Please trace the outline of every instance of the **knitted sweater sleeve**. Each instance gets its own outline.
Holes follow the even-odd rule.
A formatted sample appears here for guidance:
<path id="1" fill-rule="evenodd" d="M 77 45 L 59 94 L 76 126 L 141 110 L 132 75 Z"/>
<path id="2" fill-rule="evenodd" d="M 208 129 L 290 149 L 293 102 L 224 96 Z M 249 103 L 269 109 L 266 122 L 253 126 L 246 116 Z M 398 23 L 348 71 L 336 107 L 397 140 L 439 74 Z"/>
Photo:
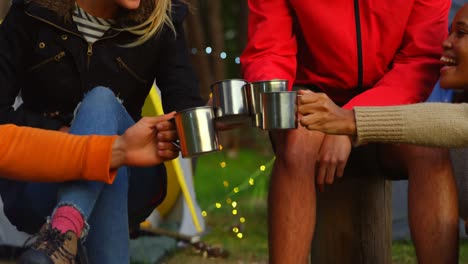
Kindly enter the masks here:
<path id="1" fill-rule="evenodd" d="M 386 107 L 354 107 L 356 120 L 357 134 L 356 142 L 358 145 L 370 142 L 399 143 L 406 143 L 429 146 L 450 147 L 464 147 L 468 146 L 468 104 L 430 103 L 418 103 L 420 104 Z"/>
<path id="2" fill-rule="evenodd" d="M 77 136 L 54 131 L 43 130 L 27 127 L 19 127 L 12 125 L 0 125 L 0 176 L 11 179 L 25 181 L 58 182 L 74 180 L 87 180 L 100 181 L 108 183 L 112 183 L 116 175 L 116 170 L 109 171 L 111 158 L 112 146 L 116 136 Z"/>

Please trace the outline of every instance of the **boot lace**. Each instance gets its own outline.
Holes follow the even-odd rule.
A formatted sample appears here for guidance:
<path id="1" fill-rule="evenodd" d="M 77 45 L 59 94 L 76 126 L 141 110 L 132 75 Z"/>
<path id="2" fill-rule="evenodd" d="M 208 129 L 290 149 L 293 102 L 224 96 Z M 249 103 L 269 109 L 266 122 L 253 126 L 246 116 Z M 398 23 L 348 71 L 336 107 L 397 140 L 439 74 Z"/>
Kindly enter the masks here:
<path id="1" fill-rule="evenodd" d="M 62 258 L 66 260 L 70 263 L 74 263 L 76 255 L 70 252 L 64 245 L 66 240 L 72 240 L 71 235 L 67 233 L 63 234 L 58 230 L 50 227 L 50 225 L 48 225 L 38 233 L 28 238 L 24 245 L 27 248 L 32 248 L 36 250 L 44 252 L 48 256 L 52 258 L 53 255 L 56 258 Z"/>

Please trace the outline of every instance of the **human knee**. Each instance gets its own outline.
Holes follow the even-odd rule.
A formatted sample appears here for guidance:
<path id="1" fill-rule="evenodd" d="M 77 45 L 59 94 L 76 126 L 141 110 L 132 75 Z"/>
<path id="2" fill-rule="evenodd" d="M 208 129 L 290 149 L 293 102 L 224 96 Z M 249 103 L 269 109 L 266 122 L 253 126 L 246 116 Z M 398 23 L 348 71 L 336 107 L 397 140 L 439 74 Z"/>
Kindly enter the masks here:
<path id="1" fill-rule="evenodd" d="M 275 153 L 277 166 L 280 165 L 285 168 L 289 171 L 297 171 L 302 170 L 313 171 L 314 166 L 317 160 L 317 152 L 312 151 L 308 150 L 301 150 L 295 148 L 289 149 L 285 151 L 278 151 Z"/>
<path id="2" fill-rule="evenodd" d="M 85 94 L 81 103 L 77 107 L 75 114 L 83 111 L 88 113 L 86 115 L 101 115 L 104 113 L 114 113 L 120 112 L 123 107 L 121 103 L 115 95 L 113 91 L 108 88 L 99 86 L 99 87 L 94 88 Z"/>
<path id="3" fill-rule="evenodd" d="M 449 153 L 448 149 L 441 148 L 423 147 L 419 147 L 415 146 L 413 147 L 409 147 L 408 150 L 408 160 L 413 163 L 418 162 L 425 163 L 436 164 L 440 162 L 444 162 L 448 160 L 449 158 Z"/>
<path id="4" fill-rule="evenodd" d="M 118 100 L 114 93 L 111 89 L 105 87 L 99 86 L 92 89 L 86 93 L 83 99 L 83 103 L 87 102 L 91 103 L 95 103 L 101 105 L 105 104 L 118 102 Z"/>
<path id="5" fill-rule="evenodd" d="M 447 172 L 451 171 L 451 165 L 449 153 L 447 149 L 440 148 L 418 147 L 413 147 L 408 148 L 409 152 L 407 153 L 405 161 L 405 166 L 408 171 L 408 176 L 411 178 L 413 174 L 416 175 L 421 174 L 426 175 L 435 174 L 439 174 L 444 171 Z"/>

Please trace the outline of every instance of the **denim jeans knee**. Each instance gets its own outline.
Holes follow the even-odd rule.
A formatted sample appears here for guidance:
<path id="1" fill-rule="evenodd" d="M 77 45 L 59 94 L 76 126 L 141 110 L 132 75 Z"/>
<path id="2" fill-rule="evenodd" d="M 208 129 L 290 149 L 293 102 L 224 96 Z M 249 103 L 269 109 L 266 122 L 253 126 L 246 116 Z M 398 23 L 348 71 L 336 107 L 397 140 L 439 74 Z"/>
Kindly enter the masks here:
<path id="1" fill-rule="evenodd" d="M 89 134 L 98 134 L 107 135 L 120 134 L 124 133 L 126 129 L 134 123 L 133 119 L 129 115 L 119 99 L 116 96 L 111 89 L 103 87 L 96 87 L 86 93 L 81 103 L 77 107 L 75 111 L 75 116 L 72 122 L 72 128 L 71 133 L 80 135 Z"/>

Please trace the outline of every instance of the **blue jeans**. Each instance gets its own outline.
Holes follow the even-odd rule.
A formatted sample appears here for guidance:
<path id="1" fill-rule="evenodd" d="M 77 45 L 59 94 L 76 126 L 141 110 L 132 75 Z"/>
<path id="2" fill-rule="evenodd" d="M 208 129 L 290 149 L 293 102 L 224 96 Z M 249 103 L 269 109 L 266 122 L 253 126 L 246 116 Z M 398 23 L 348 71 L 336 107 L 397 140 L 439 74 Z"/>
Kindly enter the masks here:
<path id="1" fill-rule="evenodd" d="M 81 212 L 90 227 L 85 242 L 90 263 L 112 264 L 117 263 L 129 263 L 129 225 L 134 226 L 145 219 L 158 204 L 164 199 L 166 192 L 166 172 L 163 165 L 147 168 L 137 168 L 121 167 L 113 184 L 109 185 L 100 182 L 80 181 L 61 183 L 27 183 L 19 194 L 12 209 L 20 217 L 10 217 L 10 221 L 20 229 L 28 231 L 43 224 L 45 219 L 59 205 L 73 205 Z M 122 134 L 134 122 L 110 89 L 98 87 L 87 93 L 79 107 L 71 126 L 70 133 L 81 135 L 93 134 L 108 135 Z"/>

